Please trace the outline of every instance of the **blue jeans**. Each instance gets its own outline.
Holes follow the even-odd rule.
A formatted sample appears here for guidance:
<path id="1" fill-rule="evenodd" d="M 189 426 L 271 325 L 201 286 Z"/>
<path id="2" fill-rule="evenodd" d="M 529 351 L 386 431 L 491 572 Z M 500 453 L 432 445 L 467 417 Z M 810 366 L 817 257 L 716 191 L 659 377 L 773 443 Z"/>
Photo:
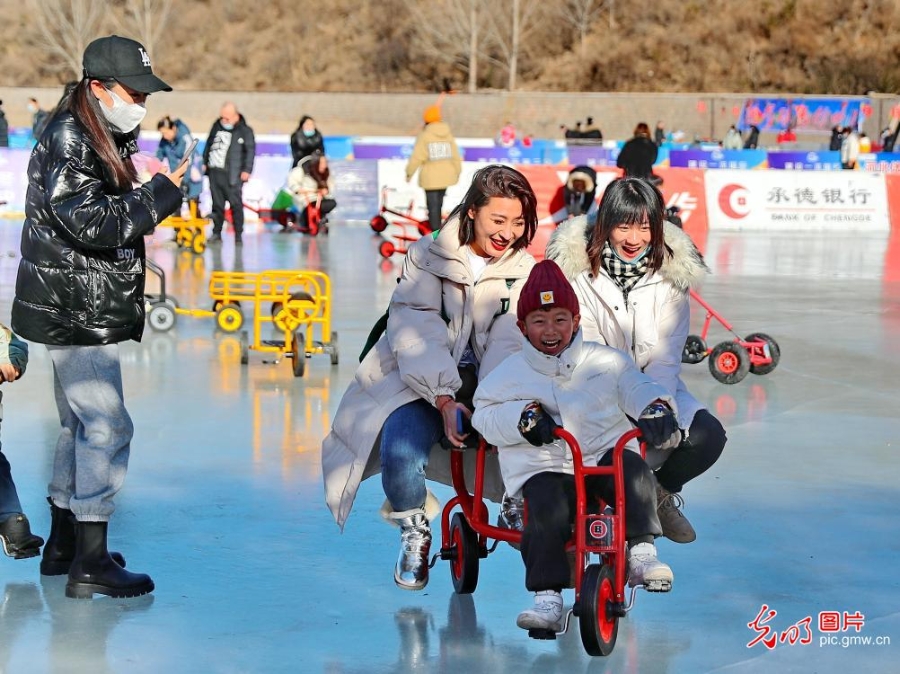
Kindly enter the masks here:
<path id="1" fill-rule="evenodd" d="M 383 490 L 395 513 L 422 507 L 426 500 L 425 472 L 432 446 L 439 441 L 443 434 L 443 422 L 440 412 L 426 401 L 417 400 L 400 407 L 390 414 L 382 428 L 380 448 Z"/>
<path id="2" fill-rule="evenodd" d="M 130 443 L 134 430 L 132 421 L 125 407 L 118 344 L 83 346 L 47 346 L 53 365 L 55 397 L 61 426 L 55 452 L 49 495 L 58 507 L 72 510 L 78 521 L 103 522 L 109 520 L 114 510 L 113 498 L 124 482 L 130 453 Z"/>
<path id="3" fill-rule="evenodd" d="M 10 464 L 0 448 L 0 523 L 6 520 L 11 516 L 22 512 L 22 508 L 18 497 L 16 488 L 12 477 Z"/>

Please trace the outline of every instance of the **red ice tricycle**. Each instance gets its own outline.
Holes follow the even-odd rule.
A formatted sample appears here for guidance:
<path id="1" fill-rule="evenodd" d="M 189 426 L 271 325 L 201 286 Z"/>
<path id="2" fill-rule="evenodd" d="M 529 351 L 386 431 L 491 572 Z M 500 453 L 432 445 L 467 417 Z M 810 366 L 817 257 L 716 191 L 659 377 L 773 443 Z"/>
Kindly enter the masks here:
<path id="1" fill-rule="evenodd" d="M 370 225 L 374 232 L 381 234 L 387 229 L 389 225 L 393 225 L 391 237 L 381 242 L 379 246 L 379 253 L 385 259 L 389 258 L 395 253 L 406 254 L 409 244 L 432 232 L 428 219 L 421 220 L 413 216 L 414 206 L 413 200 L 403 207 L 388 207 L 387 202 L 387 195 L 395 190 L 386 186 L 382 188 L 379 213 L 371 218 Z"/>
<path id="2" fill-rule="evenodd" d="M 764 375 L 774 370 L 780 360 L 780 347 L 773 338 L 763 333 L 753 333 L 742 339 L 733 329 L 731 325 L 694 291 L 690 291 L 691 297 L 706 310 L 705 321 L 700 335 L 688 335 L 683 350 L 682 363 L 697 364 L 709 356 L 709 369 L 714 378 L 723 384 L 735 384 L 743 380 L 749 372 L 759 375 Z M 734 340 L 724 341 L 712 348 L 707 347 L 707 337 L 710 325 L 713 319 L 717 320 L 723 327 L 734 335 Z"/>
<path id="3" fill-rule="evenodd" d="M 576 512 L 573 538 L 567 546 L 575 555 L 575 603 L 566 615 L 560 634 L 567 632 L 571 615 L 578 617 L 583 647 L 589 655 L 609 655 L 615 646 L 619 622 L 633 606 L 638 586 L 632 588 L 626 602 L 627 561 L 626 554 L 623 454 L 629 441 L 641 435 L 636 429 L 625 434 L 615 443 L 612 466 L 584 466 L 579 444 L 571 434 L 561 428 L 554 433 L 568 444 L 573 458 L 576 492 Z M 464 469 L 464 450 L 451 450 L 450 462 L 452 481 L 456 495 L 445 504 L 441 517 L 442 546 L 432 561 L 432 566 L 438 557 L 449 561 L 452 581 L 456 594 L 468 594 L 474 591 L 478 582 L 479 562 L 495 550 L 499 541 L 520 544 L 521 532 L 491 525 L 484 497 L 486 455 L 493 450 L 482 439 L 476 451 L 474 493 L 468 491 Z M 591 475 L 613 475 L 616 495 L 614 504 L 588 503 L 584 479 Z M 555 639 L 558 634 L 550 630 L 529 630 L 529 637 L 540 639 Z M 591 554 L 598 556 L 599 563 L 591 563 Z M 656 589 L 647 587 L 648 591 L 666 591 L 669 587 Z M 496 539 L 489 548 L 488 539 Z"/>

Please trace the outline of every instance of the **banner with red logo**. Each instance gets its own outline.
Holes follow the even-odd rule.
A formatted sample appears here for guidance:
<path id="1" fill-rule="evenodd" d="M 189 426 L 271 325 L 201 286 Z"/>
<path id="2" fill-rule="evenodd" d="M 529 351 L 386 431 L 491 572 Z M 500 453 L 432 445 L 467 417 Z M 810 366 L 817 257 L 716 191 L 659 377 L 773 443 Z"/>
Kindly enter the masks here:
<path id="1" fill-rule="evenodd" d="M 709 228 L 718 230 L 867 231 L 887 231 L 890 227 L 886 184 L 883 176 L 856 171 L 742 171 L 721 170 L 707 172 L 705 178 Z"/>

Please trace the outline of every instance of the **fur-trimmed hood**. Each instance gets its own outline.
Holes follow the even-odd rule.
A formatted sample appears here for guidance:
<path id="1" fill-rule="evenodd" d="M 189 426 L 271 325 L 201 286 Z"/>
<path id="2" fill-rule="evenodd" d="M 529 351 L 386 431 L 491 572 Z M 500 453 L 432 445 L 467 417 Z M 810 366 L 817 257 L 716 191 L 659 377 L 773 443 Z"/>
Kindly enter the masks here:
<path id="1" fill-rule="evenodd" d="M 709 271 L 701 254 L 688 235 L 672 223 L 664 221 L 664 239 L 666 244 L 672 251 L 672 255 L 664 255 L 659 274 L 679 288 L 686 291 L 697 286 Z M 550 238 L 545 253 L 545 258 L 554 260 L 560 267 L 568 279 L 572 280 L 590 267 L 586 248 L 591 226 L 585 216 L 580 216 L 562 223 Z"/>

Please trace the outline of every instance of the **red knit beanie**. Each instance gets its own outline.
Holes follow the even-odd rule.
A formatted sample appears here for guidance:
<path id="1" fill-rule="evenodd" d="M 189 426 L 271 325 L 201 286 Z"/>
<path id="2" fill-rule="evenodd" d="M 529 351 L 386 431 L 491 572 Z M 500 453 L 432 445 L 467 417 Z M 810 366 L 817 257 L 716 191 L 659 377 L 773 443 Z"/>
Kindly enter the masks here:
<path id="1" fill-rule="evenodd" d="M 580 312 L 579 301 L 571 285 L 557 264 L 551 260 L 543 260 L 533 267 L 525 284 L 522 289 L 517 306 L 517 316 L 519 320 L 524 321 L 526 316 L 533 311 L 544 308 L 557 307 L 570 310 L 574 316 L 578 316 Z"/>

